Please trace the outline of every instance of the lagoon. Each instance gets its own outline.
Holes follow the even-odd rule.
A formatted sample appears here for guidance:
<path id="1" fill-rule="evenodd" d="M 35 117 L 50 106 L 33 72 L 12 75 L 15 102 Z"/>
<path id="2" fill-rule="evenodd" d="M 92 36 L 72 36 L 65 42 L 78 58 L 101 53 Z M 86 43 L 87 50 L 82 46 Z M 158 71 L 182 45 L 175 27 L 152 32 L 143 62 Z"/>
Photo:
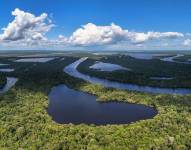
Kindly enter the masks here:
<path id="1" fill-rule="evenodd" d="M 154 117 L 157 113 L 157 111 L 152 107 L 146 106 L 146 105 L 117 102 L 100 102 L 96 101 L 96 97 L 92 95 L 85 93 L 73 90 L 64 85 L 59 85 L 51 89 L 49 96 L 48 114 L 52 117 L 52 118 L 55 122 L 63 124 L 73 123 L 74 124 L 82 124 L 80 123 L 91 124 L 101 125 L 112 124 L 126 124 L 141 120 L 149 119 Z"/>
<path id="2" fill-rule="evenodd" d="M 131 69 L 126 68 L 116 64 L 107 63 L 101 62 L 97 62 L 88 68 L 93 69 L 100 71 L 104 71 L 109 72 L 120 70 L 129 70 L 130 72 Z"/>

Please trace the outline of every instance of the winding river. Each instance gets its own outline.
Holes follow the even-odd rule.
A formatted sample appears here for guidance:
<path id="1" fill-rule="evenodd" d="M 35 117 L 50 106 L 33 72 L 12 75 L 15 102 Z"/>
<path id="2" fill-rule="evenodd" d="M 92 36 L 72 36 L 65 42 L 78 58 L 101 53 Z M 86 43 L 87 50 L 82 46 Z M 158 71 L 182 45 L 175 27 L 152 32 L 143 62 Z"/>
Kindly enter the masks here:
<path id="1" fill-rule="evenodd" d="M 178 58 L 183 56 L 185 56 L 181 54 L 177 54 L 177 55 L 169 57 L 167 57 L 160 59 L 162 61 L 171 62 L 183 64 L 191 64 L 191 62 L 187 61 L 189 62 L 184 61 L 186 62 L 176 61 L 173 59 Z"/>
<path id="2" fill-rule="evenodd" d="M 81 63 L 87 59 L 87 57 L 84 57 L 80 59 L 69 65 L 64 68 L 64 72 L 70 75 L 71 76 L 82 79 L 91 83 L 95 84 L 99 84 L 105 87 L 121 89 L 125 90 L 129 90 L 143 92 L 153 93 L 170 94 L 191 94 L 191 89 L 179 88 L 171 89 L 173 88 L 162 88 L 147 86 L 140 86 L 135 84 L 121 83 L 113 81 L 105 80 L 107 79 L 102 79 L 94 77 L 89 76 L 79 72 L 77 69 L 77 68 L 80 64 Z"/>

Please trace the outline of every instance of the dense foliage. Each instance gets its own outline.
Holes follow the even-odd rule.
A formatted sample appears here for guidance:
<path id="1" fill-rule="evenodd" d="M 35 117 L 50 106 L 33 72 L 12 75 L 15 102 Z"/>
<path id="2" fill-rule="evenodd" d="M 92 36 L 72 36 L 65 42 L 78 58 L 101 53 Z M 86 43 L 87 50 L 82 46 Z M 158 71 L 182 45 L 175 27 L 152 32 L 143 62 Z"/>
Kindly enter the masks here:
<path id="1" fill-rule="evenodd" d="M 86 74 L 97 77 L 106 79 L 120 82 L 133 83 L 140 85 L 147 85 L 161 87 L 182 88 L 191 88 L 191 68 L 190 70 L 191 65 L 187 64 L 174 63 L 161 61 L 158 59 L 149 60 L 137 59 L 128 56 L 122 55 L 113 55 L 115 56 L 111 56 L 103 57 L 98 59 L 94 58 L 91 58 L 84 62 L 79 65 L 78 69 L 79 71 Z M 97 60 L 108 63 L 118 64 L 133 70 L 131 71 L 126 71 L 122 70 L 110 72 L 99 71 L 94 69 L 90 69 L 89 67 L 94 64 L 96 60 Z M 149 78 L 151 77 L 171 77 L 174 79 L 170 80 L 154 80 Z"/>
<path id="2" fill-rule="evenodd" d="M 19 77 L 19 81 L 14 88 L 5 94 L 0 96 L 0 149 L 51 149 L 72 149 L 92 149 L 96 150 L 101 149 L 105 150 L 116 149 L 120 150 L 125 149 L 133 150 L 137 149 L 142 150 L 155 149 L 159 149 L 163 150 L 168 149 L 191 149 L 191 95 L 186 96 L 170 95 L 154 95 L 143 93 L 111 89 L 107 89 L 100 86 L 90 84 L 78 79 L 73 78 L 62 72 L 64 67 L 77 59 L 72 57 L 66 57 L 65 60 L 56 59 L 56 60 L 46 63 L 12 63 L 8 61 L 16 70 L 15 72 L 9 74 L 9 75 Z M 48 94 L 52 86 L 63 83 L 70 87 L 96 95 L 100 100 L 108 102 L 113 100 L 127 102 L 144 104 L 155 107 L 159 113 L 155 118 L 141 121 L 127 125 L 114 125 L 100 126 L 80 124 L 80 125 L 67 124 L 63 125 L 58 124 L 52 121 L 46 110 L 48 106 Z"/>
<path id="3" fill-rule="evenodd" d="M 6 76 L 2 73 L 0 73 L 0 88 L 2 88 L 6 83 Z"/>

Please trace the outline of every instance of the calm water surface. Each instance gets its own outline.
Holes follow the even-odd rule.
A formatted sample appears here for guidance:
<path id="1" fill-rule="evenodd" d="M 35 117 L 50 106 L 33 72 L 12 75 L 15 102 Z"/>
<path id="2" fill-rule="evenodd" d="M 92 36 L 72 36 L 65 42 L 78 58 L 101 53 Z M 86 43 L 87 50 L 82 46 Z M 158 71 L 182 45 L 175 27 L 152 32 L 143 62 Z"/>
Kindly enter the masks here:
<path id="1" fill-rule="evenodd" d="M 150 77 L 151 80 L 171 80 L 175 78 L 172 77 Z"/>
<path id="2" fill-rule="evenodd" d="M 13 72 L 15 70 L 11 68 L 2 68 L 1 70 L 0 68 L 0 72 Z"/>
<path id="3" fill-rule="evenodd" d="M 167 54 L 163 54 L 149 53 L 127 53 L 127 55 L 132 57 L 138 59 L 150 60 L 157 56 L 167 56 Z"/>
<path id="4" fill-rule="evenodd" d="M 95 69 L 99 71 L 105 71 L 110 72 L 120 70 L 131 70 L 129 69 L 116 64 L 107 63 L 101 62 L 97 62 L 88 68 L 93 69 Z"/>
<path id="5" fill-rule="evenodd" d="M 96 101 L 96 97 L 89 94 L 77 91 L 74 90 L 69 88 L 64 85 L 60 85 L 55 87 L 51 90 L 51 91 L 49 95 L 49 101 L 48 112 L 52 119 L 58 123 L 65 124 L 71 123 L 76 124 L 84 123 L 87 124 L 105 125 L 106 124 L 125 124 L 133 122 L 140 120 L 152 118 L 157 114 L 157 112 L 154 108 L 143 105 L 137 104 L 133 104 L 118 102 L 109 102 L 105 103 Z"/>
<path id="6" fill-rule="evenodd" d="M 15 62 L 39 62 L 43 63 L 48 62 L 55 59 L 54 57 L 50 58 L 52 57 L 48 57 L 46 58 L 24 58 L 15 60 Z"/>

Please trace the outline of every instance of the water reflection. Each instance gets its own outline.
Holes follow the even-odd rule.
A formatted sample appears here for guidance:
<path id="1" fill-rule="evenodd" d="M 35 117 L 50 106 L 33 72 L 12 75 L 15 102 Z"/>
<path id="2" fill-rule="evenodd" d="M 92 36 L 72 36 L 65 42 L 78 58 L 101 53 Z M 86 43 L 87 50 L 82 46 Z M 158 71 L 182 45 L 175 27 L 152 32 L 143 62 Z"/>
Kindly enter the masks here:
<path id="1" fill-rule="evenodd" d="M 100 62 L 96 62 L 96 63 L 89 67 L 89 68 L 94 69 L 101 71 L 105 71 L 110 72 L 120 70 L 131 70 L 129 69 L 116 64 L 106 63 Z"/>
<path id="2" fill-rule="evenodd" d="M 48 62 L 55 59 L 54 57 L 48 57 L 46 58 L 24 58 L 15 60 L 15 62 L 36 62 L 43 63 Z"/>
<path id="3" fill-rule="evenodd" d="M 2 68 L 1 70 L 0 68 L 0 72 L 13 72 L 15 70 L 11 68 Z"/>

